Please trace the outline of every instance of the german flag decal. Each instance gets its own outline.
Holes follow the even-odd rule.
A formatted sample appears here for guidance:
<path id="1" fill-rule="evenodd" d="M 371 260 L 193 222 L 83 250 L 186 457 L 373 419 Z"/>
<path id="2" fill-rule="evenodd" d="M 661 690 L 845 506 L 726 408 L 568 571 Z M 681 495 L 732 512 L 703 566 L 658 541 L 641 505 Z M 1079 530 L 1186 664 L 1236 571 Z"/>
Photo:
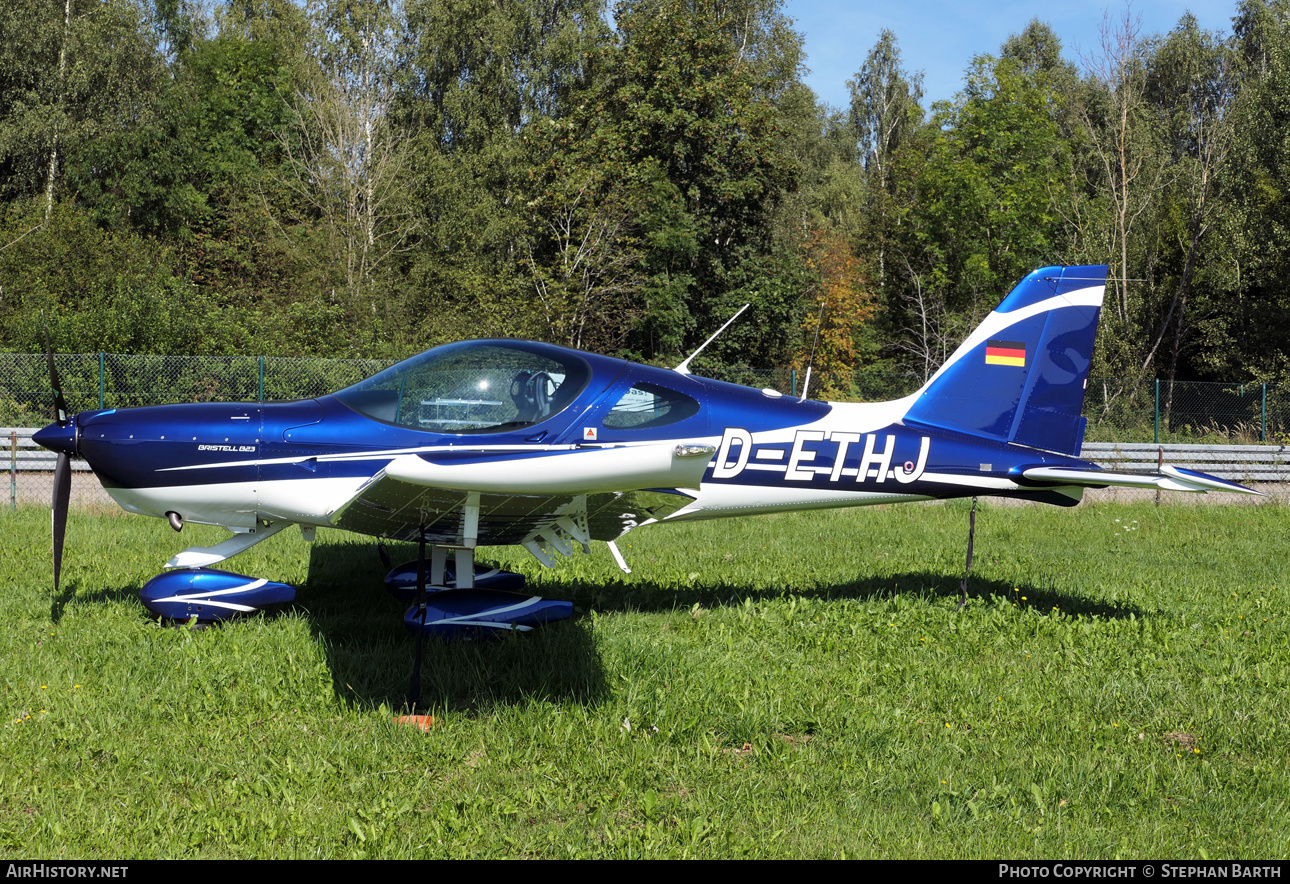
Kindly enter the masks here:
<path id="1" fill-rule="evenodd" d="M 1019 342 L 999 340 L 988 340 L 985 359 L 987 365 L 1007 365 L 1025 367 L 1026 346 L 1024 342 Z"/>

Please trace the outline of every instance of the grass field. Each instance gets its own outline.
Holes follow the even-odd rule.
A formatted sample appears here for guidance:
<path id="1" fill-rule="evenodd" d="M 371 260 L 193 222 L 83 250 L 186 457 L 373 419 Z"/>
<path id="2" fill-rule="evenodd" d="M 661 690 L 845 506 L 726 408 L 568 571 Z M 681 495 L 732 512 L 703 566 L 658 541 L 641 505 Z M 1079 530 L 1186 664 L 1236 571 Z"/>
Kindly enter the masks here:
<path id="1" fill-rule="evenodd" d="M 1289 508 L 1090 505 L 1075 510 L 987 506 L 979 513 L 970 607 L 956 610 L 968 518 L 966 504 L 887 507 L 640 529 L 620 543 L 635 573 L 622 576 L 602 546 L 546 572 L 519 550 L 499 549 L 493 560 L 527 573 L 538 593 L 575 600 L 576 620 L 498 643 L 426 645 L 425 695 L 438 722 L 427 734 L 391 721 L 406 692 L 413 650 L 369 539 L 321 531 L 313 547 L 286 531 L 232 561 L 231 568 L 302 586 L 296 607 L 202 631 L 163 627 L 148 618 L 135 593 L 179 547 L 218 540 L 222 532 L 187 527 L 179 538 L 161 521 L 73 510 L 61 594 L 51 594 L 47 508 L 0 514 L 0 851 L 12 857 L 800 857 L 1281 857 L 1290 852 L 1290 567 L 1285 556 Z"/>

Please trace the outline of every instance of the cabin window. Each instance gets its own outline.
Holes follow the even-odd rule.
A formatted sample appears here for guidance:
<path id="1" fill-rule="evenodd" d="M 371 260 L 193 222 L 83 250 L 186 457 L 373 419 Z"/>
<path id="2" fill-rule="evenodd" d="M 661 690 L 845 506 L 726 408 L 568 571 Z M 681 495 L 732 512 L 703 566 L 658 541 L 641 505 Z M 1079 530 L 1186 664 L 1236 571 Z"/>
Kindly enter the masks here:
<path id="1" fill-rule="evenodd" d="M 623 395 L 604 420 L 604 427 L 614 429 L 637 430 L 659 427 L 678 422 L 699 413 L 699 403 L 690 396 L 655 384 L 642 382 L 636 384 Z"/>
<path id="2" fill-rule="evenodd" d="M 540 423 L 567 407 L 585 387 L 591 375 L 587 363 L 567 351 L 528 342 L 494 341 L 468 341 L 435 349 L 408 360 L 335 395 L 354 411 L 384 422 L 437 433 L 466 434 L 516 431 Z"/>

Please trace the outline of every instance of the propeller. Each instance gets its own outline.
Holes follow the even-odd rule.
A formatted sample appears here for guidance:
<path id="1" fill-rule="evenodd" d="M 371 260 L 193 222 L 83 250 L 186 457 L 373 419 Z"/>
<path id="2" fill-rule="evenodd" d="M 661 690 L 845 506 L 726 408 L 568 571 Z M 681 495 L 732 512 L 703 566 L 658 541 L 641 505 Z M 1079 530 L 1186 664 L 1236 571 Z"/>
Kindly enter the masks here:
<path id="1" fill-rule="evenodd" d="M 55 594 L 59 588 L 63 547 L 70 499 L 71 475 L 71 460 L 68 452 L 59 450 L 54 475 L 52 507 L 53 563 Z M 69 424 L 68 410 L 55 364 L 47 326 L 45 332 L 47 351 L 47 360 L 51 385 L 54 394 L 55 422 L 62 429 Z"/>

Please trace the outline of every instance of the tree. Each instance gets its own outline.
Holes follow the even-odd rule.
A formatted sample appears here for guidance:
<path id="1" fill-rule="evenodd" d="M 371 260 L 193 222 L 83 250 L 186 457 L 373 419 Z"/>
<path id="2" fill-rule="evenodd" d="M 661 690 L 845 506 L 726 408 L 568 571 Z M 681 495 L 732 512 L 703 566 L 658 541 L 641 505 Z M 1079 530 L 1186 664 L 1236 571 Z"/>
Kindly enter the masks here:
<path id="1" fill-rule="evenodd" d="M 817 229 L 806 246 L 806 269 L 818 276 L 819 282 L 806 293 L 807 306 L 802 319 L 802 341 L 808 348 L 794 363 L 794 367 L 801 369 L 811 366 L 815 380 L 809 393 L 815 393 L 813 398 L 836 400 L 851 395 L 851 381 L 857 361 L 857 339 L 860 326 L 875 314 L 876 304 L 858 261 L 847 242 L 836 232 L 826 229 Z"/>
<path id="2" fill-rule="evenodd" d="M 152 118 L 164 75 L 159 55 L 143 33 L 137 9 L 126 0 L 64 0 L 56 5 L 38 0 L 15 0 L 0 11 L 0 198 L 42 195 L 47 216 L 61 192 L 64 166 L 95 139 L 132 130 Z"/>
<path id="3" fill-rule="evenodd" d="M 891 211 L 890 203 L 894 187 L 892 167 L 895 153 L 913 137 L 922 122 L 922 74 L 909 75 L 901 68 L 899 47 L 893 32 L 884 28 L 855 78 L 846 82 L 851 94 L 849 123 L 852 136 L 858 145 L 859 158 L 869 182 L 869 212 L 874 219 L 870 234 L 876 242 L 877 275 L 880 288 L 886 277 L 886 243 L 891 237 L 889 226 L 898 215 Z"/>
<path id="4" fill-rule="evenodd" d="M 1153 298 L 1130 280 L 1151 277 L 1148 258 L 1138 259 L 1138 254 L 1151 255 L 1144 238 L 1136 255 L 1133 244 L 1138 228 L 1151 214 L 1168 184 L 1172 169 L 1164 159 L 1145 97 L 1147 70 L 1139 20 L 1127 5 L 1118 23 L 1106 16 L 1100 31 L 1100 51 L 1084 60 L 1088 88 L 1082 91 L 1076 112 L 1085 136 L 1089 160 L 1086 166 L 1088 199 L 1076 203 L 1074 224 L 1081 230 L 1081 245 L 1089 260 L 1109 260 L 1110 309 L 1102 310 L 1104 333 L 1099 335 L 1097 360 L 1103 372 L 1116 376 L 1136 377 L 1142 369 L 1143 303 Z"/>
<path id="5" fill-rule="evenodd" d="M 1236 97 L 1237 77 L 1236 61 L 1230 47 L 1216 35 L 1201 31 L 1194 17 L 1186 14 L 1151 55 L 1145 98 L 1156 111 L 1160 131 L 1168 141 L 1173 167 L 1173 190 L 1182 222 L 1178 227 L 1175 240 L 1183 257 L 1172 296 L 1157 322 L 1140 367 L 1148 369 L 1173 326 L 1170 352 L 1168 401 L 1172 400 L 1173 381 L 1177 374 L 1180 354 L 1188 328 L 1187 304 L 1202 262 L 1201 247 L 1213 228 L 1215 219 L 1215 191 L 1233 141 L 1232 112 Z"/>
<path id="6" fill-rule="evenodd" d="M 785 23 L 776 3 L 702 4 L 676 0 L 637 0 L 617 6 L 618 44 L 597 58 L 596 79 L 584 101 L 583 130 L 617 177 L 628 177 L 643 169 L 657 170 L 680 203 L 657 215 L 679 225 L 673 232 L 657 230 L 648 258 L 650 278 L 668 282 L 669 291 L 647 290 L 642 331 L 661 328 L 656 306 L 663 306 L 671 330 L 661 353 L 639 335 L 634 343 L 637 350 L 675 357 L 716 328 L 718 317 L 733 313 L 732 294 L 738 289 L 754 300 L 775 287 L 745 289 L 753 267 L 739 269 L 745 261 L 755 261 L 769 249 L 774 207 L 781 194 L 793 188 L 797 172 L 779 137 L 775 102 L 789 92 L 788 74 L 796 75 L 801 44 Z M 763 43 L 758 35 L 773 35 L 774 39 Z"/>
<path id="7" fill-rule="evenodd" d="M 419 320 L 421 339 L 428 344 L 467 335 L 540 336 L 549 332 L 535 316 L 526 233 L 534 218 L 527 205 L 550 183 L 548 171 L 534 166 L 551 159 L 551 151 L 530 144 L 529 134 L 571 113 L 572 94 L 583 84 L 589 60 L 608 33 L 599 0 L 407 0 L 408 26 L 400 60 L 401 86 L 396 112 L 400 125 L 415 134 L 415 203 L 421 210 L 421 232 L 407 266 L 407 309 L 412 317 L 433 317 L 432 321 Z M 580 192 L 581 182 L 568 184 L 570 195 Z"/>
<path id="8" fill-rule="evenodd" d="M 1199 320 L 1198 339 L 1204 346 L 1197 358 L 1204 370 L 1229 377 L 1234 374 L 1260 380 L 1278 381 L 1290 374 L 1290 238 L 1290 108 L 1290 4 L 1284 0 L 1246 0 L 1239 5 L 1233 33 L 1240 62 L 1241 87 L 1232 116 L 1234 134 L 1229 159 L 1219 176 L 1231 208 L 1221 222 L 1224 238 L 1232 241 L 1230 255 L 1218 271 L 1231 287 L 1222 309 Z"/>
<path id="9" fill-rule="evenodd" d="M 891 284 L 886 292 L 887 318 L 902 348 L 914 355 L 918 369 L 926 372 L 940 363 L 951 347 L 995 305 L 1002 294 L 1034 267 L 1053 262 L 1064 236 L 1059 206 L 1071 174 L 1070 146 L 1058 129 L 1065 99 L 1043 70 L 1027 70 L 1016 59 L 981 56 L 974 60 L 963 91 L 953 105 L 939 105 L 933 118 L 928 146 L 922 156 L 911 156 L 902 176 L 916 192 L 904 217 L 893 252 Z"/>
<path id="10" fill-rule="evenodd" d="M 548 340 L 581 349 L 613 352 L 622 346 L 640 312 L 640 294 L 645 281 L 643 265 L 643 201 L 638 182 L 608 177 L 603 167 L 582 162 L 575 151 L 561 152 L 555 159 L 539 192 L 527 203 L 530 217 L 529 231 L 525 239 L 524 262 Z"/>
<path id="11" fill-rule="evenodd" d="M 324 248 L 314 254 L 314 261 L 332 263 L 345 293 L 351 321 L 364 316 L 377 340 L 381 300 L 376 290 L 377 276 L 397 253 L 406 247 L 417 223 L 409 199 L 408 166 L 412 148 L 404 133 L 391 124 L 390 111 L 395 92 L 394 49 L 399 38 L 396 12 L 385 0 L 340 0 L 314 9 L 313 30 L 315 65 L 309 69 L 289 113 L 290 128 L 278 133 L 284 157 L 281 182 L 293 191 L 310 219 L 322 229 Z"/>

